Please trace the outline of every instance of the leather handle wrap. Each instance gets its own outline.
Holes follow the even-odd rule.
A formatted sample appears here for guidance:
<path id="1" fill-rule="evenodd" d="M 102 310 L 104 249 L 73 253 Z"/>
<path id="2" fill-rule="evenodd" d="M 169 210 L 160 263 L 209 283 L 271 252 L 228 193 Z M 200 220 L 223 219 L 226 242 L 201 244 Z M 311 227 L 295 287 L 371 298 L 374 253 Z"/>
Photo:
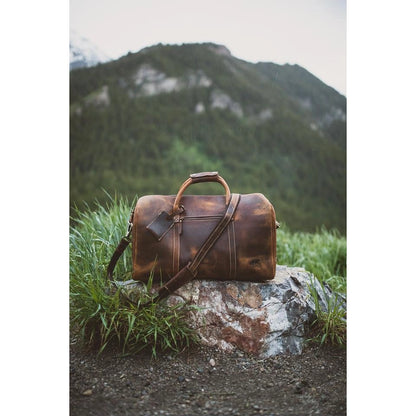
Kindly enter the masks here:
<path id="1" fill-rule="evenodd" d="M 216 172 L 202 172 L 190 174 L 190 176 L 189 176 L 193 181 L 193 183 L 203 182 L 215 180 L 219 175 L 218 176 L 218 172 L 214 171 Z"/>
<path id="2" fill-rule="evenodd" d="M 226 200 L 225 202 L 227 206 L 231 199 L 231 193 L 228 185 L 224 179 L 216 172 L 203 172 L 191 174 L 189 178 L 181 185 L 175 199 L 173 206 L 172 214 L 174 215 L 180 211 L 179 205 L 183 194 L 188 186 L 198 183 L 205 182 L 217 182 L 221 184 L 224 188 L 226 193 Z"/>

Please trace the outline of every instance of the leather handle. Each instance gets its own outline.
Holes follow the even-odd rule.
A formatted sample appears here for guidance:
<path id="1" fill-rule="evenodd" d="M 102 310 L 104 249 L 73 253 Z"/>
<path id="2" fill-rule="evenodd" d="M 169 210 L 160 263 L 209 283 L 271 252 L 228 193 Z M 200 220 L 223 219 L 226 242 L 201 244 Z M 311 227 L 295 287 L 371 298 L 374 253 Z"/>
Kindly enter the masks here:
<path id="1" fill-rule="evenodd" d="M 189 178 L 181 185 L 175 199 L 173 206 L 172 215 L 174 215 L 182 211 L 179 206 L 183 194 L 188 186 L 196 183 L 207 182 L 217 182 L 221 184 L 224 188 L 226 193 L 226 199 L 225 204 L 228 205 L 231 199 L 231 193 L 228 185 L 224 179 L 216 172 L 201 172 L 191 174 Z"/>
<path id="2" fill-rule="evenodd" d="M 219 177 L 219 176 L 218 172 L 214 171 L 216 172 L 202 172 L 190 174 L 190 176 L 189 176 L 193 181 L 193 183 L 204 182 L 215 181 L 215 179 Z"/>

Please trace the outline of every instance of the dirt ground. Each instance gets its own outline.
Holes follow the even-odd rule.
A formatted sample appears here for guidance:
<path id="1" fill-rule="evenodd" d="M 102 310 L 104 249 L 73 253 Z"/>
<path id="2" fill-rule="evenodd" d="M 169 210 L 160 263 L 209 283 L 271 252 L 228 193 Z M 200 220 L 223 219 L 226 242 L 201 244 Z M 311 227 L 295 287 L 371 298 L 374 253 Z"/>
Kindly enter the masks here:
<path id="1" fill-rule="evenodd" d="M 302 354 L 297 356 L 280 356 L 264 359 L 239 352 L 225 353 L 208 347 L 196 346 L 177 354 L 162 353 L 154 360 L 148 352 L 120 358 L 115 351 L 104 352 L 101 356 L 83 350 L 76 343 L 71 345 L 70 360 L 70 416 L 170 415 L 174 416 L 199 415 L 323 415 L 327 416 L 346 415 L 346 350 L 330 347 L 307 346 Z"/>

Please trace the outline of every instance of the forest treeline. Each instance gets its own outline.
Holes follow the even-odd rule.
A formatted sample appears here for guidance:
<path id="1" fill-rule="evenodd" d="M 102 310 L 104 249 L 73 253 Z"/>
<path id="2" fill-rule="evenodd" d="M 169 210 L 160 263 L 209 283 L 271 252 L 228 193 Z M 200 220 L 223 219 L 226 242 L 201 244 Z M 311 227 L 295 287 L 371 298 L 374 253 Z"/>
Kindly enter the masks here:
<path id="1" fill-rule="evenodd" d="M 277 218 L 293 230 L 315 231 L 323 225 L 346 233 L 346 147 L 345 98 L 298 65 L 279 65 L 271 63 L 249 63 L 220 52 L 219 46 L 211 44 L 193 44 L 177 46 L 158 45 L 136 53 L 131 53 L 115 61 L 93 67 L 73 70 L 70 74 L 71 103 L 70 128 L 70 180 L 71 204 L 82 208 L 84 200 L 91 205 L 95 199 L 106 201 L 105 192 L 123 195 L 130 199 L 146 194 L 174 194 L 191 172 L 216 170 L 227 180 L 232 192 L 243 193 L 260 192 L 266 195 L 276 208 Z M 143 83 L 164 78 L 188 80 L 193 73 L 211 81 L 161 93 L 143 94 Z M 224 192 L 218 184 L 199 184 L 188 189 L 193 193 Z M 213 95 L 219 92 L 241 110 L 241 115 L 225 102 L 223 107 L 213 105 Z M 136 72 L 145 66 L 156 71 L 138 85 Z"/>

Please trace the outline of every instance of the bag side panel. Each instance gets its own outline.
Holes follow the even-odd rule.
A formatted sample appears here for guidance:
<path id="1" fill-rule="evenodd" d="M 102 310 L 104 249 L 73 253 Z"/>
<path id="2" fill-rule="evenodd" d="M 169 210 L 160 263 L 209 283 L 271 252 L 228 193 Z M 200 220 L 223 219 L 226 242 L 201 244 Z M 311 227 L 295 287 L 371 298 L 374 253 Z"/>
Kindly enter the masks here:
<path id="1" fill-rule="evenodd" d="M 251 281 L 264 281 L 274 278 L 276 269 L 276 238 L 275 217 L 274 208 L 265 196 L 261 194 L 248 194 L 242 196 L 235 217 L 236 248 L 237 252 L 237 279 Z"/>

